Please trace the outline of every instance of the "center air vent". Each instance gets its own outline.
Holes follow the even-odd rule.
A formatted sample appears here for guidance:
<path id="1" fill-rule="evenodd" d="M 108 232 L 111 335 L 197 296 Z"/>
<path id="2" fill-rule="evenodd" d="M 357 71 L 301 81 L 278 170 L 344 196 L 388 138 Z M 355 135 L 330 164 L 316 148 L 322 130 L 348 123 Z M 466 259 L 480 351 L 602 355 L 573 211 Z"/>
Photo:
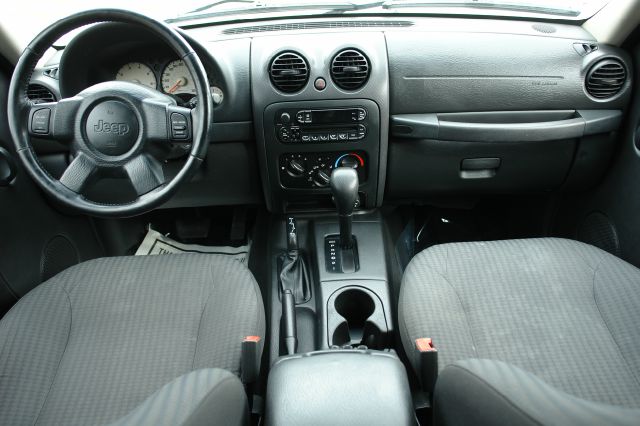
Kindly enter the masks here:
<path id="1" fill-rule="evenodd" d="M 302 89 L 307 83 L 309 76 L 309 70 L 306 62 L 304 58 L 295 52 L 285 52 L 275 57 L 272 61 L 270 67 L 270 78 L 273 85 L 283 92 L 290 93 L 296 92 Z"/>
<path id="2" fill-rule="evenodd" d="M 331 76 L 335 84 L 339 87 L 345 90 L 356 90 L 364 86 L 369 76 L 370 69 L 368 60 L 360 51 L 353 49 L 349 49 L 339 52 L 333 59 L 331 65 Z"/>
<path id="3" fill-rule="evenodd" d="M 34 103 L 54 102 L 56 100 L 54 95 L 49 89 L 42 85 L 36 84 L 30 84 L 27 89 L 27 97 Z"/>
<path id="4" fill-rule="evenodd" d="M 587 74 L 586 81 L 586 88 L 589 94 L 595 98 L 602 99 L 606 99 L 611 98 L 620 92 L 626 81 L 626 70 L 623 64 L 618 59 L 606 59 L 600 61 L 593 65 Z"/>

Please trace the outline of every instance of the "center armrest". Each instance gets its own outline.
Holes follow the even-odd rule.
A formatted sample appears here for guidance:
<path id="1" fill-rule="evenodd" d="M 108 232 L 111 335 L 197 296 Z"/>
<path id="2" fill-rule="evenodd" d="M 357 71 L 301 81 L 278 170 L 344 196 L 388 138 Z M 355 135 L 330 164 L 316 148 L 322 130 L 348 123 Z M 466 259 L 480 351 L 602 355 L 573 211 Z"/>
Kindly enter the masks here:
<path id="1" fill-rule="evenodd" d="M 364 350 L 329 350 L 289 356 L 278 359 L 271 369 L 268 382 L 266 415 L 267 425 L 338 424 L 383 424 L 406 425 L 415 424 L 415 418 L 409 386 L 405 368 L 393 352 Z"/>

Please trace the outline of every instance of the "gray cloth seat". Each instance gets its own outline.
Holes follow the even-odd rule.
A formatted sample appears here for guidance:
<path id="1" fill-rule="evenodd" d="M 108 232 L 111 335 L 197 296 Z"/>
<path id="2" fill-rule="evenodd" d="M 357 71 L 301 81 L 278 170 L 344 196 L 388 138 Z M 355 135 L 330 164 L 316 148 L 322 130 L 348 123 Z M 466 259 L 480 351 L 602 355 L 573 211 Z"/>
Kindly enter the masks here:
<path id="1" fill-rule="evenodd" d="M 248 420 L 246 393 L 239 379 L 242 340 L 247 336 L 265 336 L 264 306 L 258 285 L 249 270 L 237 260 L 217 255 L 184 254 L 176 255 L 105 258 L 82 263 L 61 273 L 39 286 L 22 298 L 0 322 L 0 419 L 2 424 L 199 424 L 206 423 L 243 424 Z"/>
<path id="2" fill-rule="evenodd" d="M 430 337 L 438 350 L 439 374 L 434 394 L 435 418 L 438 424 L 640 424 L 640 270 L 624 261 L 590 245 L 563 239 L 519 240 L 446 244 L 429 248 L 416 256 L 406 269 L 402 284 L 399 303 L 399 327 L 404 347 L 416 370 L 415 338 Z"/>

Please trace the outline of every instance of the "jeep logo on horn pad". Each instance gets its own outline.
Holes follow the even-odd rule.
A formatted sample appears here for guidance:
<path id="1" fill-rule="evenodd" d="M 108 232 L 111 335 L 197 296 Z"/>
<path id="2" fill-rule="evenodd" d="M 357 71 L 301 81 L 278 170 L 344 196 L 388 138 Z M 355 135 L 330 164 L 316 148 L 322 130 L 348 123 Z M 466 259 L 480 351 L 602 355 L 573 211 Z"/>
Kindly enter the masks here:
<path id="1" fill-rule="evenodd" d="M 97 132 L 112 133 L 118 135 L 125 135 L 129 133 L 130 129 L 129 125 L 126 123 L 112 123 L 106 122 L 100 119 L 94 127 L 94 131 Z"/>
<path id="2" fill-rule="evenodd" d="M 88 144 L 103 154 L 113 156 L 119 156 L 131 150 L 139 136 L 139 123 L 133 110 L 128 105 L 120 101 L 110 100 L 98 104 L 91 111 L 87 118 L 85 128 Z"/>

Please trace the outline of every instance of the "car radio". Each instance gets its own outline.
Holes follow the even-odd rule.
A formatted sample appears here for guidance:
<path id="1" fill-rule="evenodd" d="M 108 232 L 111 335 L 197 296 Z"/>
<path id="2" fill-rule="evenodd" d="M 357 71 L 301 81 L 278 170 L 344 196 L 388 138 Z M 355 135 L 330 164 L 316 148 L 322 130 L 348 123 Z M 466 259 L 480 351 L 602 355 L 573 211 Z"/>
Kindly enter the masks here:
<path id="1" fill-rule="evenodd" d="M 363 123 L 367 116 L 367 109 L 359 107 L 351 108 L 309 109 L 300 109 L 286 108 L 278 110 L 275 115 L 275 130 L 277 139 L 283 143 L 327 143 L 356 142 L 365 138 L 368 129 Z"/>

